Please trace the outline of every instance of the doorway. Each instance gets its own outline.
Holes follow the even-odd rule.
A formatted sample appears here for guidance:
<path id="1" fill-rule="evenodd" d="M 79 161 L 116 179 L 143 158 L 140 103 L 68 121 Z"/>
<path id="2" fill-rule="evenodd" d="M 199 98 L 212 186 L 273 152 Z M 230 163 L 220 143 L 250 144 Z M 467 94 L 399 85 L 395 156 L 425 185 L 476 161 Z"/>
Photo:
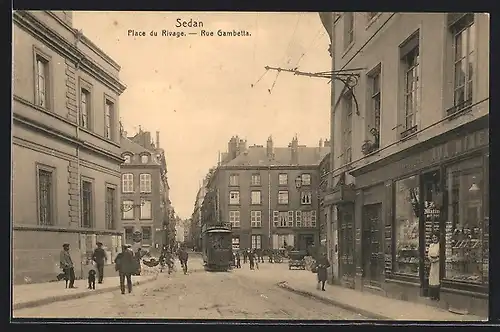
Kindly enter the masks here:
<path id="1" fill-rule="evenodd" d="M 381 242 L 382 238 L 381 230 L 383 225 L 381 219 L 382 204 L 380 203 L 363 206 L 362 225 L 362 257 L 363 279 L 365 285 L 369 285 L 377 287 L 381 287 L 384 270 L 384 256 Z"/>
<path id="2" fill-rule="evenodd" d="M 423 220 L 421 230 L 424 235 L 420 237 L 420 254 L 423 258 L 421 261 L 420 275 L 422 288 L 422 296 L 428 296 L 430 262 L 427 257 L 428 248 L 431 243 L 431 239 L 434 232 L 442 233 L 440 228 L 441 223 L 443 202 L 443 197 L 441 173 L 440 170 L 435 170 L 422 174 L 421 179 L 421 189 L 422 195 L 420 205 L 422 210 L 421 217 Z"/>
<path id="3" fill-rule="evenodd" d="M 309 252 L 314 245 L 314 235 L 310 234 L 300 234 L 299 237 L 299 241 L 298 250 L 301 251 L 307 251 L 308 255 L 312 253 Z"/>
<path id="4" fill-rule="evenodd" d="M 354 248 L 355 244 L 354 239 L 354 205 L 352 204 L 338 205 L 339 237 L 339 255 L 340 263 L 339 265 L 340 269 L 339 274 L 347 287 L 354 288 L 355 265 L 354 262 Z"/>

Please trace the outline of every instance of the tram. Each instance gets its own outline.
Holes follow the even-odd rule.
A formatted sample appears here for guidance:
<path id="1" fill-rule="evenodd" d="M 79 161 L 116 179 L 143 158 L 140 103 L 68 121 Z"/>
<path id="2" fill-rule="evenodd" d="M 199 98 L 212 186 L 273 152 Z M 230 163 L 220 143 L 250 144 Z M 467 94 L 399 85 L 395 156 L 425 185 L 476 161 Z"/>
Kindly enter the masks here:
<path id="1" fill-rule="evenodd" d="M 232 257 L 232 232 L 230 223 L 221 223 L 210 225 L 206 224 L 202 226 L 201 239 L 203 261 L 204 261 L 205 270 L 210 271 L 229 271 Z"/>

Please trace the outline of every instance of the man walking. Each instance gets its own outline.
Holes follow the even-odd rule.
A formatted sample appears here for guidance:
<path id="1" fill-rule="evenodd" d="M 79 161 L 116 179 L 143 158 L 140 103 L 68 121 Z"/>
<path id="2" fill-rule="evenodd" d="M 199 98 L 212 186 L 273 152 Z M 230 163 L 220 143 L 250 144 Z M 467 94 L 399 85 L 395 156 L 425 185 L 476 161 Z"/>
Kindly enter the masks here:
<path id="1" fill-rule="evenodd" d="M 240 253 L 238 250 L 236 253 L 236 268 L 241 268 L 241 260 Z"/>
<path id="2" fill-rule="evenodd" d="M 186 273 L 187 275 L 187 270 L 188 254 L 185 247 L 183 246 L 182 246 L 179 251 L 178 254 L 179 259 L 185 275 Z"/>
<path id="3" fill-rule="evenodd" d="M 243 253 L 243 263 L 246 264 L 247 262 L 248 254 L 247 250 L 244 250 Z"/>
<path id="4" fill-rule="evenodd" d="M 60 253 L 60 267 L 63 271 L 65 275 L 65 279 L 68 280 L 69 278 L 69 284 L 68 288 L 77 288 L 74 286 L 75 278 L 74 266 L 69 252 L 70 246 L 68 243 L 64 243 L 66 244 L 63 244 L 63 249 Z"/>
<path id="5" fill-rule="evenodd" d="M 101 284 L 103 283 L 104 265 L 105 261 L 107 261 L 107 257 L 105 252 L 103 248 L 102 247 L 103 244 L 101 242 L 97 242 L 97 247 L 94 251 L 93 256 L 93 260 L 96 264 L 96 266 L 98 274 L 98 283 Z"/>
<path id="6" fill-rule="evenodd" d="M 122 248 L 122 252 L 118 254 L 115 260 L 116 270 L 119 271 L 121 293 L 125 295 L 125 278 L 127 281 L 128 294 L 132 292 L 132 282 L 131 277 L 133 273 L 135 273 L 137 268 L 134 256 L 130 249 L 130 245 L 123 245 Z"/>

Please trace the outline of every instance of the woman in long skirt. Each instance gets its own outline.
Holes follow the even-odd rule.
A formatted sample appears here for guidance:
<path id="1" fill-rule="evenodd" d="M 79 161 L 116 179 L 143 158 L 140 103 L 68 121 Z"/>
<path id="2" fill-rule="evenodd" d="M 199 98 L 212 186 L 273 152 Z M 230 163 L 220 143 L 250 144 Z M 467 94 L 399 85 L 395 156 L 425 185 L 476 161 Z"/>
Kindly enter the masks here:
<path id="1" fill-rule="evenodd" d="M 432 242 L 429 246 L 428 253 L 428 258 L 430 262 L 429 281 L 429 295 L 432 300 L 439 300 L 440 296 L 440 257 L 439 234 L 435 232 L 432 236 Z"/>
<path id="2" fill-rule="evenodd" d="M 321 283 L 321 290 L 325 292 L 325 284 L 327 280 L 327 270 L 331 265 L 327 258 L 326 253 L 323 253 L 316 263 L 316 267 L 317 273 L 318 282 L 317 289 L 319 289 Z"/>

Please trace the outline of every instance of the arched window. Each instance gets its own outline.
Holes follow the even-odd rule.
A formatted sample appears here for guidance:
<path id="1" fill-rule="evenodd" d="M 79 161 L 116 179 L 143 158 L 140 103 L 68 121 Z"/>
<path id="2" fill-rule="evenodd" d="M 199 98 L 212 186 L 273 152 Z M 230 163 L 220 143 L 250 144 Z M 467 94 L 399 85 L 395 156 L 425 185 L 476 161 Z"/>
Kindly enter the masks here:
<path id="1" fill-rule="evenodd" d="M 147 155 L 142 155 L 141 158 L 141 163 L 145 164 L 148 163 L 149 159 L 149 156 Z"/>

